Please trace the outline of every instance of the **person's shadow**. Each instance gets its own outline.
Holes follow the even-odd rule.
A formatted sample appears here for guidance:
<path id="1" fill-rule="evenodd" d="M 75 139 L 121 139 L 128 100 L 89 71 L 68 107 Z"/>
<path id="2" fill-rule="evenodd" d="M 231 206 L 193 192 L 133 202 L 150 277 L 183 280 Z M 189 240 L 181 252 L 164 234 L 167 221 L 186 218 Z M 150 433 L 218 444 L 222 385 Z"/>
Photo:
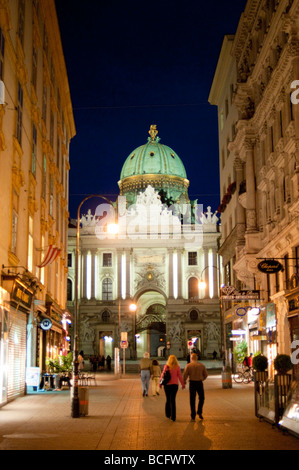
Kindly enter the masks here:
<path id="1" fill-rule="evenodd" d="M 183 442 L 190 442 L 193 450 L 210 450 L 212 443 L 210 439 L 205 436 L 205 430 L 204 421 L 196 421 L 194 422 L 190 422 L 186 428 L 184 433 L 184 437 Z"/>

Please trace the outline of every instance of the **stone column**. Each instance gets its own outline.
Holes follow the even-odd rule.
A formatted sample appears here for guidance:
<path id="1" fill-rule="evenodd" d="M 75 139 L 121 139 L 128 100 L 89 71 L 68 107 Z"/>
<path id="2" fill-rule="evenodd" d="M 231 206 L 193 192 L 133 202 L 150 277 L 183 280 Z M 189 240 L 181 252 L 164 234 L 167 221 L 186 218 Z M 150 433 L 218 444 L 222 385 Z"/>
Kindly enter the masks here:
<path id="1" fill-rule="evenodd" d="M 87 287 L 86 283 L 87 279 L 87 250 L 85 249 L 81 251 L 81 266 L 82 268 L 81 273 L 82 287 L 81 291 L 82 293 L 82 297 L 85 298 L 87 297 Z"/>
<path id="2" fill-rule="evenodd" d="M 257 228 L 256 209 L 256 193 L 255 174 L 253 154 L 253 141 L 250 139 L 246 139 L 245 143 L 246 157 L 246 221 L 247 225 L 246 228 L 246 232 L 249 233 L 256 232 Z"/>
<path id="3" fill-rule="evenodd" d="M 121 299 L 121 281 L 122 275 L 121 277 L 122 259 L 122 250 L 117 250 L 117 295 L 118 299 Z"/>
<path id="4" fill-rule="evenodd" d="M 293 199 L 294 201 L 298 200 L 299 194 L 299 132 L 299 104 L 293 105 L 293 115 L 295 123 L 296 142 L 295 161 L 295 170 L 294 174 L 291 179 L 293 186 Z M 296 33 L 290 35 L 289 44 L 289 52 L 292 58 L 293 69 L 293 73 L 292 80 L 299 80 L 299 40 L 297 37 Z M 297 31 L 297 29 L 294 30 Z M 298 99 L 298 93 L 297 96 Z"/>
<path id="5" fill-rule="evenodd" d="M 96 284 L 96 280 L 95 265 L 96 267 L 95 259 L 97 255 L 97 253 L 95 249 L 94 249 L 92 250 L 91 251 L 91 299 L 95 299 L 96 295 L 96 290 L 95 288 Z"/>
<path id="6" fill-rule="evenodd" d="M 215 299 L 219 298 L 219 285 L 218 278 L 219 274 L 218 263 L 218 258 L 216 249 L 217 248 L 213 249 L 212 257 L 213 263 L 213 298 Z"/>
<path id="7" fill-rule="evenodd" d="M 131 268 L 131 250 L 126 250 L 125 255 L 126 253 L 126 297 L 128 300 L 131 296 L 131 274 L 130 276 Z"/>
<path id="8" fill-rule="evenodd" d="M 177 250 L 178 262 L 178 298 L 182 298 L 182 250 L 180 249 Z"/>
<path id="9" fill-rule="evenodd" d="M 234 162 L 234 166 L 236 171 L 236 189 L 237 193 L 236 198 L 237 198 L 236 211 L 237 236 L 236 246 L 244 246 L 245 242 L 245 237 L 244 239 L 246 221 L 245 214 L 245 210 L 239 201 L 239 194 L 238 194 L 240 186 L 244 179 L 244 175 L 243 173 L 244 169 L 244 165 L 240 158 L 237 156 Z"/>
<path id="10" fill-rule="evenodd" d="M 204 270 L 202 276 L 203 274 L 203 281 L 204 281 L 206 285 L 204 294 L 204 298 L 209 298 L 209 248 L 204 247 L 203 249 L 204 253 Z"/>
<path id="11" fill-rule="evenodd" d="M 168 251 L 169 259 L 169 298 L 173 298 L 174 297 L 173 286 L 173 249 L 169 249 Z"/>

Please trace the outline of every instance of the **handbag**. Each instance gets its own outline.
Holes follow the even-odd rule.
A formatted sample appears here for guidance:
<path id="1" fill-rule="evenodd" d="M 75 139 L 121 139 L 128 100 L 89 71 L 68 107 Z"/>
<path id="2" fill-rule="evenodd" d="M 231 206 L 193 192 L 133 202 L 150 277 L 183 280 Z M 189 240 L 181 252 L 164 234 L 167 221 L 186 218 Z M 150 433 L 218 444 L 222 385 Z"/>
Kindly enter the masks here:
<path id="1" fill-rule="evenodd" d="M 167 385 L 171 379 L 170 369 L 166 369 L 160 382 L 160 385 L 163 386 Z"/>

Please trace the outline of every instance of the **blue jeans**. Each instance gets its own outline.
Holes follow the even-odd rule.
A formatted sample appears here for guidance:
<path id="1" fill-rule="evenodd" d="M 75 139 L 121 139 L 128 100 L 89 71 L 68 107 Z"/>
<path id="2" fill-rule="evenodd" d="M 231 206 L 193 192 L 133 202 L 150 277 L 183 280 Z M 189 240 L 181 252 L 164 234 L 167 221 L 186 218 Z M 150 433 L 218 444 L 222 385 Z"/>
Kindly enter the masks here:
<path id="1" fill-rule="evenodd" d="M 148 394 L 150 379 L 150 370 L 141 370 L 141 376 L 142 388 L 144 393 Z"/>

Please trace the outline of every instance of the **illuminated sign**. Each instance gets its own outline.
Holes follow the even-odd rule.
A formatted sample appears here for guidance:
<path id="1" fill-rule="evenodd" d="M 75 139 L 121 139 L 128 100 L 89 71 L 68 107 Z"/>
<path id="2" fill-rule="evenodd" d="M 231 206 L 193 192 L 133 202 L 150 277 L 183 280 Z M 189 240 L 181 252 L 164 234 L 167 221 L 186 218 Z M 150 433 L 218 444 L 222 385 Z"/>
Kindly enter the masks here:
<path id="1" fill-rule="evenodd" d="M 52 326 L 52 321 L 50 319 L 46 318 L 41 321 L 40 326 L 44 331 L 50 330 Z"/>
<path id="2" fill-rule="evenodd" d="M 221 296 L 222 300 L 226 301 L 237 300 L 235 301 L 244 300 L 260 300 L 260 291 L 254 290 L 238 290 L 232 286 L 226 286 L 221 289 Z"/>
<path id="3" fill-rule="evenodd" d="M 268 274 L 272 274 L 277 273 L 282 270 L 283 270 L 283 267 L 281 263 L 276 260 L 262 260 L 258 265 L 258 269 L 263 273 Z"/>
<path id="4" fill-rule="evenodd" d="M 33 296 L 33 292 L 27 289 L 27 287 L 19 281 L 17 279 L 14 284 L 13 289 L 11 295 L 11 299 L 20 304 L 21 304 L 27 308 L 30 309 L 32 304 Z"/>

